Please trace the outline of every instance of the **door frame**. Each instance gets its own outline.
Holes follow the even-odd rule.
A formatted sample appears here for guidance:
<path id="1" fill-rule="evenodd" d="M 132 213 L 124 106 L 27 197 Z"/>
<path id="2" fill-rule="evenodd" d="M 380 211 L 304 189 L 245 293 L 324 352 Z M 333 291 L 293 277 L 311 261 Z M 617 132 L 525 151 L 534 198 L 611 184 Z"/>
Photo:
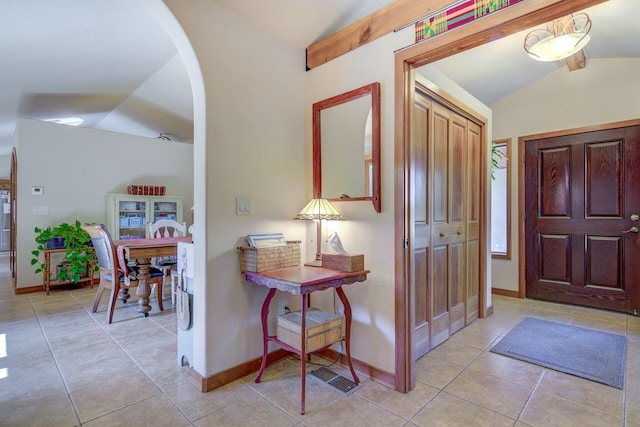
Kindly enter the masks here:
<path id="1" fill-rule="evenodd" d="M 524 156 L 526 143 L 542 139 L 573 135 L 574 134 L 587 133 L 640 125 L 640 119 L 630 120 L 610 123 L 562 130 L 518 137 L 518 218 L 525 219 L 525 167 Z M 526 294 L 526 281 L 525 268 L 526 264 L 525 225 L 525 221 L 518 221 L 518 267 L 519 275 L 518 298 L 524 298 Z"/>
<path id="2" fill-rule="evenodd" d="M 427 64 L 486 43 L 501 37 L 515 33 L 606 1 L 607 0 L 539 0 L 520 2 L 456 29 L 401 50 L 395 54 L 394 65 L 394 108 L 395 112 L 394 129 L 394 225 L 395 242 L 394 247 L 395 341 L 395 389 L 401 392 L 408 392 L 415 387 L 415 364 L 412 353 L 413 304 L 409 287 L 409 257 L 411 244 L 408 233 L 410 225 L 408 203 L 410 196 L 408 191 L 409 173 L 406 161 L 410 144 L 411 128 L 411 110 L 414 92 L 415 76 L 414 69 Z M 480 264 L 480 294 L 483 299 L 480 306 L 479 318 L 491 314 L 491 307 L 487 307 L 487 294 L 486 271 L 489 258 Z M 482 231 L 486 230 L 486 214 L 480 225 Z M 483 245 L 482 259 L 486 259 L 486 249 Z M 487 201 L 483 200 L 482 206 L 486 206 Z"/>
<path id="3" fill-rule="evenodd" d="M 10 269 L 12 276 L 14 293 L 17 287 L 17 206 L 17 169 L 18 165 L 17 160 L 17 152 L 15 147 L 13 147 L 11 157 L 10 184 L 11 188 L 10 199 L 10 219 L 11 223 L 10 230 Z"/>

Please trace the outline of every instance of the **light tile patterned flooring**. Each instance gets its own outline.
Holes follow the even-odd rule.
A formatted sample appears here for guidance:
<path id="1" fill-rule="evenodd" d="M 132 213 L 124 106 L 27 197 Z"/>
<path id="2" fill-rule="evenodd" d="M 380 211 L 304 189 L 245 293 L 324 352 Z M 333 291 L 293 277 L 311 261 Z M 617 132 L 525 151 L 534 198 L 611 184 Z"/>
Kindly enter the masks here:
<path id="1" fill-rule="evenodd" d="M 58 290 L 47 296 L 42 293 L 14 296 L 5 267 L 0 267 L 0 426 L 314 426 L 581 426 L 617 426 L 640 427 L 640 319 L 616 313 L 535 301 L 494 296 L 495 315 L 478 320 L 418 361 L 416 389 L 407 394 L 401 394 L 383 384 L 366 378 L 356 391 L 346 396 L 310 378 L 307 384 L 307 415 L 299 415 L 299 368 L 295 359 L 287 359 L 268 368 L 260 384 L 253 383 L 253 375 L 209 393 L 201 393 L 187 382 L 187 368 L 176 366 L 176 312 L 170 308 L 161 314 L 155 307 L 148 318 L 140 317 L 131 306 L 119 305 L 112 325 L 105 324 L 105 302 L 94 316 L 89 312 L 96 289 Z M 533 316 L 627 335 L 629 340 L 625 391 L 616 389 L 490 353 L 489 348 L 525 316 Z M 148 332 L 143 339 L 137 337 L 140 330 Z M 348 376 L 343 367 L 332 367 Z M 3 340 L 6 344 L 6 355 L 2 354 Z"/>

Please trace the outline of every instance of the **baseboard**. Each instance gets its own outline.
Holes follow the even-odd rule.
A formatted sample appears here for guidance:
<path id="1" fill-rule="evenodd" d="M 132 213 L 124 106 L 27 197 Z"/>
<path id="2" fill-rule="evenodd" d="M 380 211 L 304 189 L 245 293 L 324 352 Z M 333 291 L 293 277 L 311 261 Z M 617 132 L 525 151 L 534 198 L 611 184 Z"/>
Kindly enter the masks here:
<path id="1" fill-rule="evenodd" d="M 357 372 L 361 372 L 371 378 L 384 383 L 393 388 L 395 388 L 395 375 L 391 373 L 381 370 L 352 357 L 351 359 L 353 367 Z M 339 352 L 330 348 L 313 353 L 333 362 L 336 358 L 343 366 L 348 366 L 347 358 L 345 354 Z"/>
<path id="2" fill-rule="evenodd" d="M 189 382 L 202 392 L 208 392 L 237 380 L 246 376 L 259 370 L 262 362 L 262 356 L 208 377 L 203 377 L 192 368 L 189 373 Z M 267 366 L 277 362 L 290 356 L 292 354 L 281 349 L 279 349 L 268 354 L 267 359 Z"/>
<path id="3" fill-rule="evenodd" d="M 23 294 L 40 292 L 44 292 L 44 284 L 42 285 L 26 287 L 17 287 L 13 290 L 16 295 Z M 87 283 L 87 285 L 82 285 L 78 287 L 78 285 L 71 283 L 64 285 L 56 285 L 56 287 L 50 289 L 51 291 L 63 289 L 67 286 L 70 288 L 76 289 L 80 287 L 85 287 L 87 286 L 92 287 L 99 284 L 100 279 L 94 279 L 92 284 Z"/>
<path id="4" fill-rule="evenodd" d="M 202 392 L 209 392 L 253 373 L 257 373 L 261 364 L 262 358 L 260 357 L 208 377 L 204 377 L 192 368 L 189 372 L 189 380 L 192 385 Z M 362 372 L 370 377 L 387 384 L 391 387 L 395 387 L 395 376 L 391 373 L 386 372 L 373 367 L 359 360 L 352 358 L 352 363 L 356 371 Z M 346 366 L 347 363 L 345 355 L 329 348 L 313 354 L 318 355 L 332 361 L 338 359 L 339 362 Z M 268 354 L 267 359 L 267 366 L 289 357 L 292 353 L 279 349 Z"/>
<path id="5" fill-rule="evenodd" d="M 506 290 L 502 289 L 492 288 L 492 294 L 509 297 L 518 298 L 519 298 L 519 293 L 518 291 Z"/>
<path id="6" fill-rule="evenodd" d="M 40 286 L 22 287 L 15 288 L 15 293 L 16 295 L 21 294 L 33 293 L 38 292 L 43 292 L 44 287 L 41 284 Z"/>
<path id="7" fill-rule="evenodd" d="M 485 311 L 485 318 L 486 318 L 494 314 L 494 307 L 492 303 L 491 305 L 489 305 Z"/>

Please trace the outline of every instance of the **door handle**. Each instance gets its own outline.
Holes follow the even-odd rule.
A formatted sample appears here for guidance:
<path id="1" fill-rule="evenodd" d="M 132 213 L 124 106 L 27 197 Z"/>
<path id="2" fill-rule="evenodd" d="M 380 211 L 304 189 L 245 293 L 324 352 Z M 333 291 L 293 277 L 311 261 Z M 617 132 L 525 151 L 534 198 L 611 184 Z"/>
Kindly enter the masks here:
<path id="1" fill-rule="evenodd" d="M 622 232 L 623 234 L 630 233 L 639 233 L 640 231 L 640 229 L 637 227 L 634 226 L 629 229 Z"/>
<path id="2" fill-rule="evenodd" d="M 637 214 L 632 214 L 630 217 L 630 218 L 632 221 L 636 221 L 640 220 L 640 216 Z"/>

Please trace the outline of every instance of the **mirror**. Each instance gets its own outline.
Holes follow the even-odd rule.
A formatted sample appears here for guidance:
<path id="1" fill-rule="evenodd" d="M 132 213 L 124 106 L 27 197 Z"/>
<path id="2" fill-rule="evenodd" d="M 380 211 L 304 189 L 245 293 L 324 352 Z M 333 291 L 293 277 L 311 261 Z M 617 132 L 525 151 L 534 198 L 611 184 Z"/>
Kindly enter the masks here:
<path id="1" fill-rule="evenodd" d="M 381 213 L 380 184 L 380 84 L 376 82 L 313 104 L 313 163 L 314 197 L 318 198 L 322 197 L 332 201 L 372 201 L 376 211 Z"/>

